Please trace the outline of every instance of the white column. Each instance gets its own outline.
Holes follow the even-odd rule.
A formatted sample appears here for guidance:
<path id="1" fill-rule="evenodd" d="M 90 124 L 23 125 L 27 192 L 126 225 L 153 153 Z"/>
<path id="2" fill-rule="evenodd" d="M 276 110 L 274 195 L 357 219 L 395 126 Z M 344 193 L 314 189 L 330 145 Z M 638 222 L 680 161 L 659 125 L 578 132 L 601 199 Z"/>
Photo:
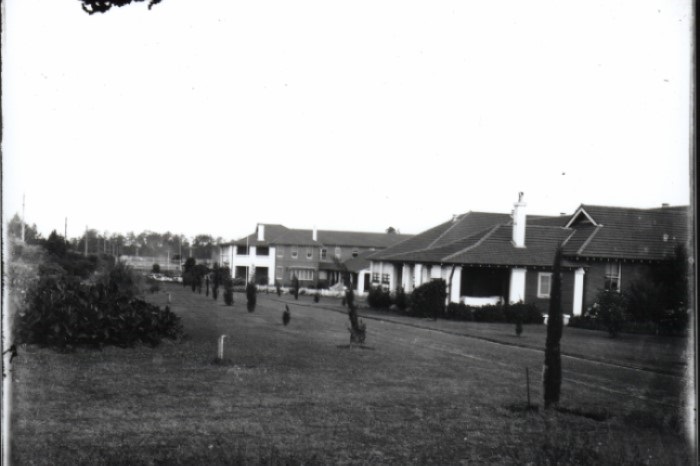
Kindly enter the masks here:
<path id="1" fill-rule="evenodd" d="M 358 277 L 357 290 L 358 294 L 364 293 L 364 275 L 368 272 L 364 271 L 359 271 L 358 273 Z"/>
<path id="2" fill-rule="evenodd" d="M 402 283 L 401 285 L 406 292 L 410 292 L 410 266 L 406 263 L 403 264 L 402 273 Z"/>
<path id="3" fill-rule="evenodd" d="M 394 264 L 389 264 L 389 272 L 390 270 L 389 277 L 389 290 L 391 291 L 395 290 L 397 286 L 396 283 L 396 277 L 397 273 L 396 272 L 397 266 Z"/>
<path id="4" fill-rule="evenodd" d="M 415 287 L 419 287 L 422 283 L 423 268 L 423 264 L 417 263 L 415 265 L 415 279 L 414 277 L 415 283 Z"/>
<path id="5" fill-rule="evenodd" d="M 450 301 L 455 303 L 459 303 L 461 296 L 461 282 L 462 266 L 456 266 L 453 274 L 452 275 L 452 279 L 450 293 L 451 291 Z"/>
<path id="6" fill-rule="evenodd" d="M 583 268 L 579 268 L 575 271 L 574 280 L 573 307 L 572 312 L 574 316 L 578 316 L 582 314 L 583 299 L 583 295 L 584 279 L 585 271 Z"/>
<path id="7" fill-rule="evenodd" d="M 509 303 L 513 304 L 519 301 L 525 301 L 526 268 L 512 268 L 511 271 L 510 283 L 509 296 Z"/>

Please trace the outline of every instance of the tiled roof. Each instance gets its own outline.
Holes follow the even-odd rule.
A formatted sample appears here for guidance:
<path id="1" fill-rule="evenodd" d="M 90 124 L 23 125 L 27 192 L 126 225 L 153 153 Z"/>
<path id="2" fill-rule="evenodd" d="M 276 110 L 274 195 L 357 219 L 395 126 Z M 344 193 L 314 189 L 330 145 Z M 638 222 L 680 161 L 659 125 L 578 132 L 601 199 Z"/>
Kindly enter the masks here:
<path id="1" fill-rule="evenodd" d="M 357 232 L 347 231 L 317 230 L 317 241 L 313 241 L 313 229 L 292 229 L 279 225 L 265 224 L 264 241 L 257 241 L 257 232 L 234 241 L 232 244 L 243 246 L 247 244 L 251 246 L 266 245 L 286 245 L 309 246 L 314 245 L 319 246 L 323 245 L 331 247 L 340 246 L 350 247 L 383 248 L 387 247 L 412 237 L 412 235 L 389 233 Z"/>
<path id="2" fill-rule="evenodd" d="M 565 228 L 533 225 L 528 225 L 526 229 L 526 248 L 517 248 L 512 241 L 512 225 L 501 225 L 493 230 L 479 242 L 463 251 L 444 258 L 444 263 L 453 263 L 469 265 L 499 265 L 522 266 L 543 266 L 548 267 L 553 265 L 556 248 L 572 234 L 571 230 Z"/>
<path id="3" fill-rule="evenodd" d="M 578 231 L 574 238 L 565 245 L 564 252 L 566 256 L 582 258 L 600 258 L 638 260 L 661 260 L 671 255 L 676 245 L 686 243 L 689 237 L 689 210 L 687 206 L 646 209 L 582 205 L 571 219 L 571 226 Z M 589 218 L 598 226 L 596 227 L 590 223 Z"/>
<path id="4" fill-rule="evenodd" d="M 456 241 L 470 237 L 495 225 L 510 221 L 510 215 L 506 214 L 479 212 L 468 212 L 423 232 L 411 238 L 376 253 L 369 257 L 373 260 L 388 260 L 397 255 L 446 246 Z"/>

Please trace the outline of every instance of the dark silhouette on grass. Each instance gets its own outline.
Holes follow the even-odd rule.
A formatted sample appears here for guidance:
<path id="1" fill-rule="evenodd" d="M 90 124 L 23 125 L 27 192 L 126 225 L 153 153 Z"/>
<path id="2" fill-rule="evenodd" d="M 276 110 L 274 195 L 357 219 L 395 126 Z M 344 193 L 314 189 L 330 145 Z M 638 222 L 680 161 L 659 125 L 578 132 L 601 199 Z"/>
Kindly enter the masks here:
<path id="1" fill-rule="evenodd" d="M 282 316 L 282 319 L 284 326 L 287 326 L 289 323 L 291 319 L 291 315 L 289 307 L 285 303 L 285 309 Z"/>
<path id="2" fill-rule="evenodd" d="M 253 282 L 249 282 L 246 286 L 247 308 L 248 312 L 254 312 L 256 306 L 257 294 L 257 287 Z"/>
<path id="3" fill-rule="evenodd" d="M 544 402 L 545 408 L 556 408 L 559 402 L 561 383 L 561 365 L 560 342 L 563 331 L 563 322 L 561 300 L 561 247 L 558 247 L 556 252 L 552 276 L 552 280 L 547 327 L 543 383 L 544 387 Z"/>

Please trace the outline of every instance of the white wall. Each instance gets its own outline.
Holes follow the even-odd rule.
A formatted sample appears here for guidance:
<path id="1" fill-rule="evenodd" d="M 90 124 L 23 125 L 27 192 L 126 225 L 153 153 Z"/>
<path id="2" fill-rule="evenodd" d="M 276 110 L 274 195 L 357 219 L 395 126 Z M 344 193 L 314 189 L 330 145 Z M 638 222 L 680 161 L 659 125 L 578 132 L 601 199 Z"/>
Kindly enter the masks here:
<path id="1" fill-rule="evenodd" d="M 232 273 L 235 273 L 235 267 L 241 266 L 250 268 L 253 267 L 268 267 L 268 285 L 274 285 L 276 269 L 276 247 L 269 247 L 269 254 L 266 256 L 256 256 L 256 246 L 249 246 L 249 254 L 245 255 L 236 255 L 237 247 L 236 245 L 232 252 L 231 267 Z"/>
<path id="2" fill-rule="evenodd" d="M 525 294 L 526 272 L 526 268 L 512 268 L 511 271 L 510 283 L 509 298 L 509 303 L 513 304 L 519 301 L 525 301 Z"/>

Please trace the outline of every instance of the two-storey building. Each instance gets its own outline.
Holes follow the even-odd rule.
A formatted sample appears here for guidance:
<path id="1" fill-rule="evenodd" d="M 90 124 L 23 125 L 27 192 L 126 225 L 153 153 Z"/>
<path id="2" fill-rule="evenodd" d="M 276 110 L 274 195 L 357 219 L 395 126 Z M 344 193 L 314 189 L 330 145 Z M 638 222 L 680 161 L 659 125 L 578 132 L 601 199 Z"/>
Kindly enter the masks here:
<path id="1" fill-rule="evenodd" d="M 361 292 L 367 288 L 370 281 L 369 272 L 369 261 L 364 258 L 370 253 L 378 251 L 410 238 L 410 236 L 394 233 L 382 233 L 304 229 L 293 229 L 277 224 L 261 224 L 257 225 L 255 232 L 230 243 L 221 245 L 218 255 L 219 263 L 230 267 L 235 278 L 240 278 L 260 284 L 289 286 L 296 275 L 302 286 L 332 286 L 340 281 L 344 270 L 350 273 L 354 287 Z"/>

